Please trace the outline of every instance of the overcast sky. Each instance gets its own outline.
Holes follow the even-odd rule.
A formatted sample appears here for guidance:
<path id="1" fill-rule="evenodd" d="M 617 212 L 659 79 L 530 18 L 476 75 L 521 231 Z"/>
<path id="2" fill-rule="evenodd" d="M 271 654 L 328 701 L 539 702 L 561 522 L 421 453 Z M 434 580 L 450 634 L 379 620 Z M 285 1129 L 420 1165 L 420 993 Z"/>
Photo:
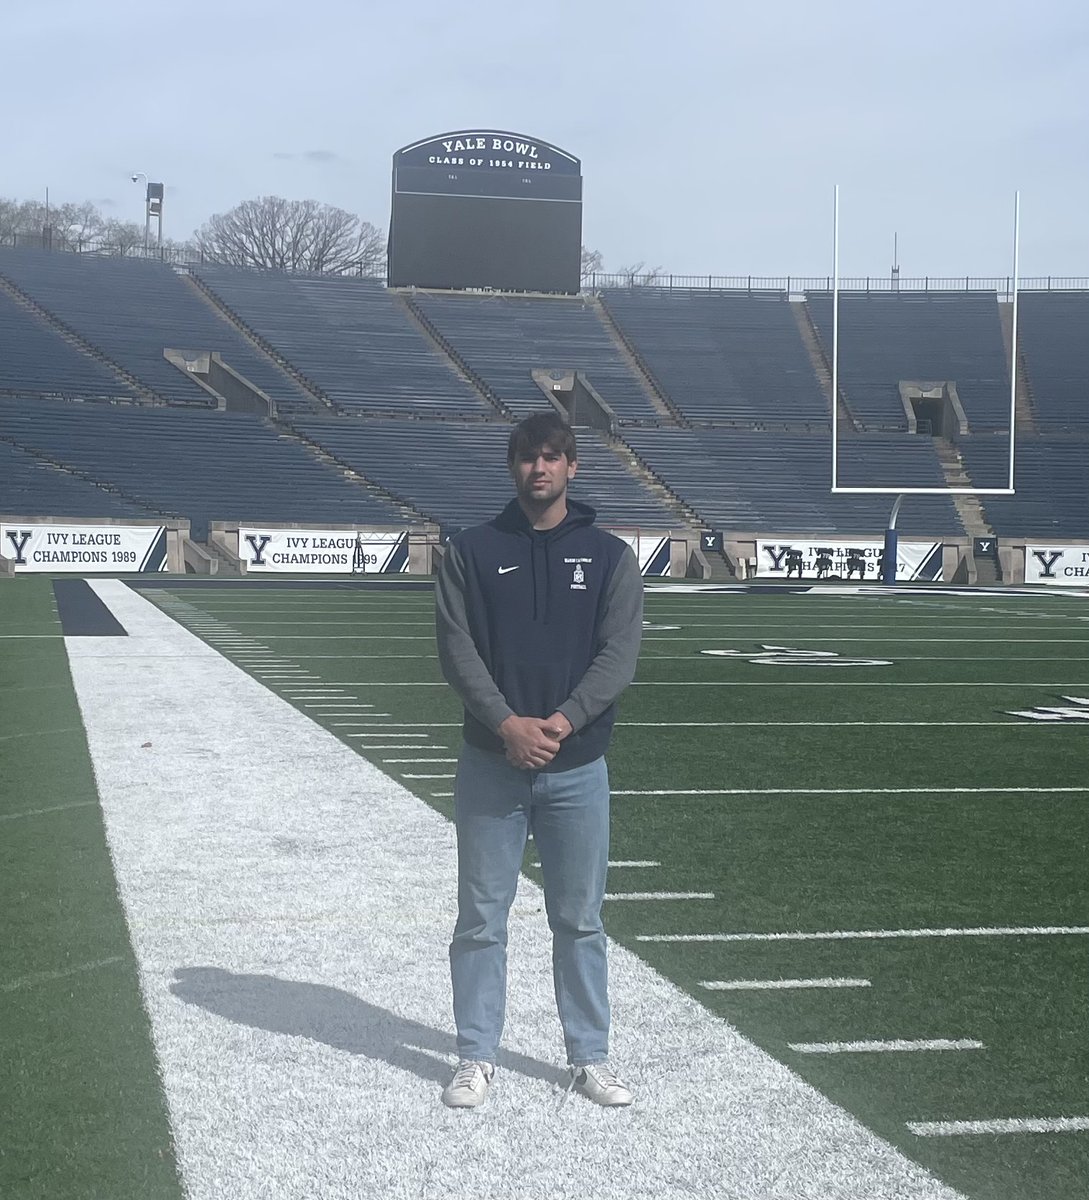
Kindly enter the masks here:
<path id="1" fill-rule="evenodd" d="M 1012 265 L 1013 193 L 1022 191 L 1022 274 L 1089 277 L 1089 9 L 1084 0 L 822 0 L 463 0 L 261 0 L 89 0 L 8 0 L 2 7 L 4 130 L 0 197 L 96 201 L 107 215 L 142 222 L 142 188 L 128 178 L 137 170 L 165 183 L 164 234 L 182 239 L 211 214 L 263 193 L 330 202 L 387 227 L 393 150 L 436 133 L 478 127 L 510 130 L 555 143 L 584 162 L 584 244 L 600 250 L 611 270 L 640 260 L 676 273 L 825 275 L 831 268 L 832 185 L 840 184 L 843 274 L 887 275 L 897 232 L 902 275 L 1007 275 Z"/>

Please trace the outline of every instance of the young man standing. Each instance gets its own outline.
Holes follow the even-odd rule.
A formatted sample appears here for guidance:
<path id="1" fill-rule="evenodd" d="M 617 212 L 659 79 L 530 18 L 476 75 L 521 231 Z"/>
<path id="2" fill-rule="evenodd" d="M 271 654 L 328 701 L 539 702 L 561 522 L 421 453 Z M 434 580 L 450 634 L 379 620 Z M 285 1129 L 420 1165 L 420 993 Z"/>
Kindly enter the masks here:
<path id="1" fill-rule="evenodd" d="M 524 419 L 511 433 L 507 458 L 517 495 L 494 520 L 456 534 L 447 545 L 437 585 L 436 622 L 440 668 L 465 705 L 464 737 L 455 784 L 459 912 L 449 952 L 459 1064 L 441 1099 L 452 1108 L 481 1105 L 493 1076 L 505 1013 L 507 921 L 530 831 L 540 859 L 548 920 L 552 933 L 555 992 L 573 1086 L 599 1105 L 630 1105 L 632 1093 L 609 1067 L 606 940 L 601 919 L 608 856 L 609 790 L 604 756 L 614 724 L 616 700 L 634 677 L 641 635 L 643 587 L 636 559 L 624 542 L 594 527 L 595 510 L 566 496 L 578 466 L 575 435 L 554 412 Z"/>

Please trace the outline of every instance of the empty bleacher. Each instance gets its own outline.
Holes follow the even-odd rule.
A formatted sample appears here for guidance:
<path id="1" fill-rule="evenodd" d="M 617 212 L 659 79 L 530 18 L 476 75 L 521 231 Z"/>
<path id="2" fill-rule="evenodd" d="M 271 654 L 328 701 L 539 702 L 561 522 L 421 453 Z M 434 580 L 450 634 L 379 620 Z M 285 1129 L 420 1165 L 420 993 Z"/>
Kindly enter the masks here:
<path id="1" fill-rule="evenodd" d="M 1037 428 L 1045 432 L 1074 431 L 1089 432 L 1089 292 L 1024 292 L 1019 295 L 1018 334 L 1019 346 L 1031 385 Z"/>
<path id="2" fill-rule="evenodd" d="M 190 519 L 195 537 L 204 538 L 210 519 L 268 522 L 404 524 L 402 512 L 319 460 L 296 439 L 279 433 L 266 419 L 241 414 L 148 407 L 67 403 L 60 401 L 23 401 L 0 398 L 0 439 L 36 452 L 118 491 L 131 502 L 171 515 Z"/>
<path id="3" fill-rule="evenodd" d="M 592 306 L 580 299 L 499 295 L 478 296 L 420 292 L 413 297 L 414 304 L 475 375 L 519 418 L 547 404 L 531 376 L 532 369 L 580 369 L 620 421 L 658 421 L 662 419 L 625 353 L 620 349 Z"/>
<path id="4" fill-rule="evenodd" d="M 830 436 L 700 428 L 691 430 L 625 430 L 625 440 L 654 473 L 711 528 L 755 532 L 833 534 L 839 531 L 879 534 L 885 527 L 893 496 L 830 494 Z M 839 482 L 845 486 L 945 486 L 931 440 L 908 435 L 873 434 L 841 438 Z M 910 497 L 904 504 L 898 524 L 905 533 L 964 536 L 964 528 L 949 497 Z"/>
<path id="5" fill-rule="evenodd" d="M 828 427 L 829 410 L 785 292 L 735 293 L 630 288 L 605 291 L 601 300 L 662 391 L 685 418 L 692 423 L 800 423 Z"/>
<path id="6" fill-rule="evenodd" d="M 118 365 L 137 377 L 146 387 L 170 403 L 210 406 L 213 399 L 163 357 L 163 349 L 218 351 L 227 364 L 271 397 L 284 413 L 312 411 L 315 401 L 203 300 L 190 283 L 165 264 L 151 260 L 111 258 L 28 249 L 0 248 L 0 274 Z M 91 385 L 82 392 L 96 394 L 100 387 Z"/>
<path id="7" fill-rule="evenodd" d="M 1000 536 L 1050 537 L 1061 536 L 1080 539 L 1089 538 L 1089 440 L 1023 437 L 1016 442 L 1014 468 L 1015 495 L 1010 497 L 986 496 L 980 499 L 989 525 Z M 1005 486 L 1008 481 L 1008 439 L 976 436 L 960 438 L 958 448 L 975 486 Z"/>
<path id="8" fill-rule="evenodd" d="M 327 452 L 439 523 L 461 527 L 492 519 L 513 496 L 513 484 L 505 465 L 511 425 L 500 423 L 476 423 L 315 419 L 296 422 L 296 427 Z M 597 509 L 600 524 L 665 529 L 677 524 L 677 519 L 626 467 L 597 432 L 578 430 L 579 469 L 569 494 Z"/>
<path id="9" fill-rule="evenodd" d="M 979 291 L 951 292 L 906 292 L 839 293 L 839 385 L 853 414 L 868 429 L 907 429 L 898 386 L 901 381 L 954 382 L 971 431 L 1009 428 L 1009 377 L 1007 353 L 1004 347 L 996 293 Z M 831 292 L 808 292 L 807 306 L 827 358 L 831 362 L 833 341 L 833 298 Z"/>
<path id="10" fill-rule="evenodd" d="M 0 289 L 0 394 L 48 395 L 106 399 L 116 397 L 135 399 L 132 388 L 107 367 L 69 342 L 56 330 Z"/>
<path id="11" fill-rule="evenodd" d="M 347 414 L 491 415 L 492 408 L 453 368 L 412 321 L 393 293 L 374 280 L 248 270 L 207 264 L 193 270 L 205 286 L 251 330 L 285 359 L 334 406 Z"/>
<path id="12" fill-rule="evenodd" d="M 157 514 L 81 477 L 69 473 L 23 449 L 2 439 L 0 431 L 0 514 L 12 516 L 53 516 L 94 519 L 135 517 L 148 518 Z"/>

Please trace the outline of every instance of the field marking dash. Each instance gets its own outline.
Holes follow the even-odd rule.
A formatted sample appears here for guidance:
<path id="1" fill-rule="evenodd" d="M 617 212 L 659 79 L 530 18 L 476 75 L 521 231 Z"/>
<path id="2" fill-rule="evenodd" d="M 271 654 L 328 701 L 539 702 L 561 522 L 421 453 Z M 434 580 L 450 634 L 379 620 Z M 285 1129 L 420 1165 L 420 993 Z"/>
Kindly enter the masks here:
<path id="1" fill-rule="evenodd" d="M 810 932 L 797 931 L 760 933 L 752 932 L 693 934 L 664 934 L 636 935 L 636 940 L 648 942 L 789 942 L 855 940 L 881 940 L 962 937 L 1089 936 L 1089 925 L 1083 926 L 1035 926 L 910 928 L 883 930 L 841 930 Z"/>
<path id="2" fill-rule="evenodd" d="M 394 764 L 416 764 L 431 763 L 435 764 L 456 763 L 459 759 L 446 757 L 438 758 L 385 758 L 383 762 Z M 435 776 L 444 778 L 449 776 Z M 435 749 L 442 749 L 440 746 Z M 415 776 L 405 776 L 408 777 L 417 777 Z M 405 747 L 396 747 L 402 749 Z"/>
<path id="3" fill-rule="evenodd" d="M 451 779 L 455 778 L 455 774 L 412 774 L 406 773 L 404 777 L 407 779 Z"/>
<path id="4" fill-rule="evenodd" d="M 806 1054 L 870 1053 L 980 1050 L 986 1048 L 983 1042 L 971 1039 L 892 1039 L 884 1040 L 837 1042 L 790 1043 L 789 1048 L 793 1051 Z"/>
<path id="5" fill-rule="evenodd" d="M 81 964 L 62 970 L 33 973 L 0 985 L 0 993 L 9 993 L 39 984 L 53 982 L 68 978 L 76 974 L 92 971 L 124 961 L 120 955 Z"/>
<path id="6" fill-rule="evenodd" d="M 625 901 L 691 900 L 714 900 L 716 895 L 712 892 L 621 892 L 619 893 L 605 893 L 605 900 Z"/>
<path id="7" fill-rule="evenodd" d="M 700 986 L 706 989 L 715 991 L 736 990 L 761 990 L 835 988 L 866 988 L 872 986 L 869 979 L 825 977 L 825 978 L 723 980 L 701 981 Z"/>
<path id="8" fill-rule="evenodd" d="M 26 810 L 19 812 L 0 815 L 0 821 L 9 821 L 24 818 L 34 817 L 84 807 L 90 807 L 97 806 L 98 801 L 83 801 L 31 810 Z"/>
<path id="9" fill-rule="evenodd" d="M 1014 1118 L 925 1122 L 907 1122 L 907 1128 L 913 1133 L 921 1137 L 976 1135 L 1014 1134 L 1045 1134 L 1089 1131 L 1089 1116 L 1081 1117 L 1038 1118 Z"/>

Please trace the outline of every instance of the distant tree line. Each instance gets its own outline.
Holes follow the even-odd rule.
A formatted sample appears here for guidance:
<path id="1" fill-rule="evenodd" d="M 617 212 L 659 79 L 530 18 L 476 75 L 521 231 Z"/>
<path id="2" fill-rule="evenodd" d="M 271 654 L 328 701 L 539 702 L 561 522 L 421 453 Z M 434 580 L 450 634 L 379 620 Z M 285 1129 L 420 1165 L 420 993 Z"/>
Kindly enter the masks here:
<path id="1" fill-rule="evenodd" d="M 163 249 L 168 257 L 253 267 L 381 276 L 385 262 L 385 237 L 375 225 L 340 208 L 314 200 L 289 200 L 275 196 L 264 196 L 242 202 L 225 213 L 213 215 L 198 228 L 192 238 L 186 241 L 164 240 Z M 143 250 L 146 233 L 143 223 L 107 218 L 93 202 L 47 205 L 42 201 L 22 201 L 0 198 L 0 244 L 34 243 L 58 249 L 126 255 Z M 632 285 L 650 285 L 659 279 L 662 268 L 649 268 L 641 262 L 612 271 L 612 275 L 628 278 Z M 581 247 L 581 274 L 584 284 L 606 272 L 601 252 Z"/>

